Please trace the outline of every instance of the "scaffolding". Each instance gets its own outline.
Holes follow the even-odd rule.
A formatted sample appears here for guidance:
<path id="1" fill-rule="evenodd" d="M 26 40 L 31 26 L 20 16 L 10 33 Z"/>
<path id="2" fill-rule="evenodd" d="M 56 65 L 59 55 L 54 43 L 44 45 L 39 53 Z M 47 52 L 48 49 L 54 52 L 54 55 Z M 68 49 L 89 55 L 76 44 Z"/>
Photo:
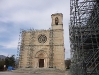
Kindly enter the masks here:
<path id="1" fill-rule="evenodd" d="M 23 66 L 24 56 L 25 55 L 27 55 L 25 57 L 27 58 L 26 63 L 27 68 L 32 68 L 35 66 L 33 64 L 33 60 L 35 55 L 33 55 L 33 53 L 35 49 L 35 47 L 44 46 L 42 45 L 36 45 L 35 43 L 36 33 L 42 33 L 47 31 L 45 30 L 38 30 L 40 31 L 32 29 L 26 30 L 21 29 L 20 32 L 19 38 L 18 47 L 17 53 L 19 61 L 19 68 L 25 67 Z M 49 68 L 53 68 L 53 44 L 54 46 L 53 41 L 53 29 L 49 29 L 48 31 L 49 35 L 49 40 L 50 38 L 49 43 Z M 24 54 L 25 53 L 26 53 L 28 54 Z"/>
<path id="2" fill-rule="evenodd" d="M 50 48 L 49 53 L 49 68 L 53 68 L 53 49 L 54 45 L 53 47 L 54 42 L 52 41 L 54 41 L 53 38 L 53 30 L 54 29 L 50 30 L 50 35 L 49 33 L 50 37 L 50 44 L 49 42 L 50 47 L 49 50 Z"/>
<path id="3" fill-rule="evenodd" d="M 17 53 L 17 57 L 18 63 L 17 67 L 20 67 L 20 62 L 19 64 L 20 58 L 22 58 L 21 54 L 20 56 L 21 50 L 20 52 L 21 46 L 20 48 L 21 42 L 22 36 L 21 38 L 22 34 L 21 33 L 22 29 L 20 29 L 19 40 L 18 40 Z"/>
<path id="4" fill-rule="evenodd" d="M 71 75 L 99 75 L 99 1 L 97 0 L 70 0 L 70 21 L 69 30 L 70 40 L 71 44 L 70 42 L 71 51 L 70 49 L 71 53 L 71 67 L 70 72 L 71 70 Z"/>
<path id="5" fill-rule="evenodd" d="M 22 46 L 21 44 L 25 42 L 21 39 L 25 39 L 23 37 L 25 34 L 24 30 L 20 29 L 19 39 L 18 44 L 18 45 L 17 49 L 18 47 L 17 52 L 17 58 L 19 61 L 18 60 L 18 64 L 19 62 L 18 67 L 21 68 L 21 64 L 23 63 L 22 60 L 23 49 L 24 43 Z"/>
<path id="6" fill-rule="evenodd" d="M 28 69 L 30 66 L 30 68 L 34 66 L 32 66 L 33 52 L 35 48 L 34 45 L 35 39 L 34 41 L 35 31 L 34 29 L 26 30 L 20 29 L 19 41 L 18 44 L 17 57 L 19 60 L 19 68 L 21 68 L 23 63 L 24 51 L 25 50 L 27 50 L 27 63 L 26 61 L 27 65 Z M 26 35 L 28 32 L 30 35 L 27 40 Z M 25 43 L 28 42 L 30 43 Z M 32 41 L 33 41 L 33 42 L 32 43 Z"/>
<path id="7" fill-rule="evenodd" d="M 28 49 L 27 56 L 27 66 L 28 68 L 32 68 L 33 67 L 32 64 L 33 56 L 33 52 L 35 48 L 34 44 L 35 40 L 34 41 L 35 35 L 35 30 L 34 29 L 30 29 L 30 30 L 26 32 L 30 33 L 30 36 L 28 41 L 29 41 Z"/>

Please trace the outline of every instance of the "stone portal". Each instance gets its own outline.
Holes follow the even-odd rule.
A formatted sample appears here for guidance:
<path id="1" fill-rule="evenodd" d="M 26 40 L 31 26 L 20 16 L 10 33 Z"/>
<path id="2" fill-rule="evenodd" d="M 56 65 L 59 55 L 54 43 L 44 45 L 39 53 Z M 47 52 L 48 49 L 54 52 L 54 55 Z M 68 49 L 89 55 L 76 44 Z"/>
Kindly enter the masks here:
<path id="1" fill-rule="evenodd" d="M 48 64 L 49 60 L 48 62 L 48 57 L 47 53 L 43 50 L 38 51 L 36 54 L 36 58 L 35 56 L 36 60 L 39 60 L 37 62 L 35 61 L 36 66 L 34 67 L 39 68 L 48 68 L 49 66 L 48 67 L 49 62 Z"/>

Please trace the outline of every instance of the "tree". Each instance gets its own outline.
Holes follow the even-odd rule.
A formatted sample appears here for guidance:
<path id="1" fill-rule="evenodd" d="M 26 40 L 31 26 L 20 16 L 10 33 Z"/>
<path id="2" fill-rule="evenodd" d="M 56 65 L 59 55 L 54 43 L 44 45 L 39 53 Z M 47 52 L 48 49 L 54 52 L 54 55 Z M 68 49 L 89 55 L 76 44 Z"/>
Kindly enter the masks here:
<path id="1" fill-rule="evenodd" d="M 8 66 L 12 66 L 15 67 L 15 58 L 13 54 L 11 57 L 6 57 L 5 60 L 5 64 L 8 68 Z"/>
<path id="2" fill-rule="evenodd" d="M 0 70 L 4 70 L 5 60 L 4 59 L 0 59 Z"/>

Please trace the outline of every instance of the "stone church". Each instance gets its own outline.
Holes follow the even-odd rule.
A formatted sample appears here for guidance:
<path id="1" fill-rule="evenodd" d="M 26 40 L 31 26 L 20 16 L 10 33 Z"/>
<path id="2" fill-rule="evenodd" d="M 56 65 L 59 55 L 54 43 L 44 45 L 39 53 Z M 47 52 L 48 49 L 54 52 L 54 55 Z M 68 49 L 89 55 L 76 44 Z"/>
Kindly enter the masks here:
<path id="1" fill-rule="evenodd" d="M 61 13 L 55 13 L 57 14 L 52 14 L 51 17 L 52 19 L 51 28 L 47 30 L 36 30 L 32 29 L 28 30 L 22 30 L 21 35 L 21 41 L 20 50 L 19 65 L 20 68 L 54 68 L 62 70 L 65 70 L 65 65 L 64 61 L 65 57 L 64 42 L 64 37 L 63 22 L 62 23 L 63 18 L 63 14 Z"/>

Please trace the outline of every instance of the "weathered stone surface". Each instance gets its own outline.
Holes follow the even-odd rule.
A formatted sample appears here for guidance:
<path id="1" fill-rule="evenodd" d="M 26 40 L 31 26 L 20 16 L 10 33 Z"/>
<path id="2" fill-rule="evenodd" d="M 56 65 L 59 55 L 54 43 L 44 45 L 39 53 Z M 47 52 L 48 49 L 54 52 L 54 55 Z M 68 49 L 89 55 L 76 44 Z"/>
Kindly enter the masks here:
<path id="1" fill-rule="evenodd" d="M 22 40 L 21 42 L 22 44 L 20 48 L 20 56 L 19 67 L 23 67 L 23 68 L 27 67 L 38 68 L 47 68 L 52 67 L 58 69 L 65 70 L 65 65 L 64 61 L 65 57 L 64 48 L 64 37 L 63 28 L 63 24 L 62 20 L 63 16 L 61 13 L 57 13 L 55 14 L 54 14 L 50 17 L 52 17 L 52 26 L 50 30 L 34 30 L 26 31 L 22 33 Z M 58 25 L 55 25 L 55 20 L 56 16 L 58 19 Z"/>

